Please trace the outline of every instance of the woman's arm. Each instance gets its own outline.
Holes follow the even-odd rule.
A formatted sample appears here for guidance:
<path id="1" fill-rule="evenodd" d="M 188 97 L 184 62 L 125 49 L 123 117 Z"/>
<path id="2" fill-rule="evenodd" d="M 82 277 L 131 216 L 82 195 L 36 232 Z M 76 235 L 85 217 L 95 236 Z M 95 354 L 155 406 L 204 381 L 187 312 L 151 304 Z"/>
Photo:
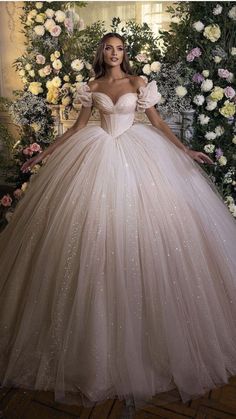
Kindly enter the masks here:
<path id="1" fill-rule="evenodd" d="M 192 150 L 185 146 L 175 135 L 168 125 L 162 119 L 157 111 L 154 106 L 153 107 L 146 109 L 145 113 L 153 126 L 161 130 L 168 139 L 192 158 L 200 163 L 205 163 L 214 164 L 214 163 L 210 157 L 205 154 L 205 153 Z"/>
<path id="2" fill-rule="evenodd" d="M 64 143 L 73 135 L 78 131 L 86 126 L 90 117 L 92 108 L 90 107 L 82 107 L 79 114 L 79 115 L 77 119 L 71 128 L 68 129 L 65 133 L 60 136 L 56 137 L 53 143 L 42 152 L 28 160 L 22 165 L 21 170 L 22 172 L 26 172 L 30 170 L 33 166 L 43 160 L 47 155 L 52 153 L 57 147 Z"/>

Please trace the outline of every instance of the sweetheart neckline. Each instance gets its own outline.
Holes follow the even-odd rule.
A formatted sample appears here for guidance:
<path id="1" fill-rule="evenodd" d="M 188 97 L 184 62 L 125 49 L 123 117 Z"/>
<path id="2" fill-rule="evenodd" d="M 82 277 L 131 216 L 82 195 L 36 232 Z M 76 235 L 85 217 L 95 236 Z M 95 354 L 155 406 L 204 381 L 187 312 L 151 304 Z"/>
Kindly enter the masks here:
<path id="1" fill-rule="evenodd" d="M 109 100 L 110 99 L 111 102 L 114 107 L 118 104 L 119 100 L 124 96 L 131 94 L 132 95 L 136 95 L 137 97 L 137 93 L 135 92 L 129 92 L 125 93 L 120 96 L 119 96 L 118 100 L 114 103 L 111 97 L 105 93 L 101 92 L 93 91 L 95 92 L 91 91 L 92 94 L 98 94 L 106 96 Z"/>

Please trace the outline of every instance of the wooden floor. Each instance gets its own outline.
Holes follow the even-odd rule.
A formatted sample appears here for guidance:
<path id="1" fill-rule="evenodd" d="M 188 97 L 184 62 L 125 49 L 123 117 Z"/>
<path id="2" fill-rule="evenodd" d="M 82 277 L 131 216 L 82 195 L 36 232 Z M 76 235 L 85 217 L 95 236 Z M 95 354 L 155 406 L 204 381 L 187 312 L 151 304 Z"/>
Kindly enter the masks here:
<path id="1" fill-rule="evenodd" d="M 80 406 L 72 406 L 55 403 L 51 392 L 32 391 L 28 391 L 21 389 L 4 389 L 0 390 L 0 418 L 9 419 L 118 419 L 122 418 L 145 419 L 186 419 L 190 418 L 201 419 L 229 419 L 236 418 L 236 377 L 231 377 L 228 384 L 217 389 L 209 392 L 203 397 L 191 401 L 186 404 L 180 402 L 176 402 L 163 405 L 163 399 L 164 395 L 154 398 L 153 404 L 148 405 L 128 416 L 124 416 L 124 402 L 117 400 L 109 400 L 103 404 L 98 405 L 91 408 L 87 408 Z"/>

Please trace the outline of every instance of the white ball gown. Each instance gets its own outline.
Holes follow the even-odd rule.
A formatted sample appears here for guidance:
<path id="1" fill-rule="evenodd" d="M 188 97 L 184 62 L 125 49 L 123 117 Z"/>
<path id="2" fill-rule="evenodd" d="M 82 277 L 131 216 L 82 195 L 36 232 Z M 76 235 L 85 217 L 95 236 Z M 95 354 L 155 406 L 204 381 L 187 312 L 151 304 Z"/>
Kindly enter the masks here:
<path id="1" fill-rule="evenodd" d="M 128 93 L 121 96 L 115 105 L 107 94 L 91 92 L 87 83 L 78 90 L 78 97 L 84 106 L 95 106 L 101 113 L 101 126 L 87 126 L 76 133 L 52 153 L 37 175 L 32 177 L 25 195 L 19 203 L 10 222 L 0 236 L 0 381 L 2 385 L 54 391 L 56 401 L 75 403 L 77 394 L 81 393 L 85 404 L 102 402 L 108 398 L 133 399 L 136 405 L 160 393 L 176 389 L 183 402 L 199 397 L 209 390 L 225 384 L 230 376 L 236 375 L 236 224 L 215 187 L 198 163 L 172 143 L 156 127 L 134 122 L 135 110 L 142 111 L 158 102 L 156 83 L 152 81 L 136 93 Z"/>

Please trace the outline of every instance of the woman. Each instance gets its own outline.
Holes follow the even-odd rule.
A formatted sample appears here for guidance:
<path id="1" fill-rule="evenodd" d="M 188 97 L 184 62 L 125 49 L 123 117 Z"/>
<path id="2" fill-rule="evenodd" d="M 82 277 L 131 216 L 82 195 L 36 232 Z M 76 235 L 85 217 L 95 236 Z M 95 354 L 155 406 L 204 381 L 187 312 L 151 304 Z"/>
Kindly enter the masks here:
<path id="1" fill-rule="evenodd" d="M 160 117 L 154 106 L 159 99 L 155 81 L 146 85 L 142 78 L 131 75 L 123 39 L 119 34 L 107 34 L 101 39 L 94 63 L 95 79 L 78 90 L 78 98 L 82 104 L 80 115 L 72 127 L 39 155 L 27 161 L 21 168 L 26 171 L 50 154 L 37 176 L 32 178 L 24 198 L 20 201 L 11 221 L 1 235 L 0 328 L 1 355 L 0 380 L 4 386 L 13 385 L 33 389 L 54 390 L 56 400 L 75 403 L 78 392 L 83 396 L 83 403 L 103 402 L 106 398 L 134 399 L 136 406 L 162 392 L 177 389 L 183 402 L 202 395 L 207 391 L 228 382 L 229 376 L 236 375 L 236 235 L 235 222 L 213 184 L 197 163 L 214 163 L 207 155 L 185 147 Z M 86 126 L 93 106 L 97 106 L 101 116 L 101 126 Z M 134 123 L 135 110 L 145 112 L 153 126 Z"/>

